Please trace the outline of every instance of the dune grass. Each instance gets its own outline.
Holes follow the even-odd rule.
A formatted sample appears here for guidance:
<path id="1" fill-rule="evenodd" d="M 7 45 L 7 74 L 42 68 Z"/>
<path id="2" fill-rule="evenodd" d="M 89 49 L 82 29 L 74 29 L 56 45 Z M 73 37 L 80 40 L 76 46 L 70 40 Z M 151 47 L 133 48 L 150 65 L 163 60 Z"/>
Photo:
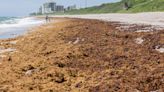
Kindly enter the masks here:
<path id="1" fill-rule="evenodd" d="M 67 11 L 64 13 L 54 13 L 57 14 L 92 14 L 107 13 L 130 13 L 145 12 L 151 12 L 164 11 L 164 0 L 122 0 L 122 1 L 114 3 L 110 3 L 99 5 L 101 6 L 96 6 L 85 8 L 79 9 L 68 11 Z M 130 8 L 127 10 L 124 9 L 124 3 L 127 2 L 129 4 Z"/>

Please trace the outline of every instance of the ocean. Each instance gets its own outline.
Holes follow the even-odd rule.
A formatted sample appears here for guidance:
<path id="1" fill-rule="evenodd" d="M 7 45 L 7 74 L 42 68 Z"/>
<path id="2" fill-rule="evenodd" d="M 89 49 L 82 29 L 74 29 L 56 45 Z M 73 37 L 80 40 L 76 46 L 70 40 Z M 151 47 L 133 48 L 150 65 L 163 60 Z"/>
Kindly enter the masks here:
<path id="1" fill-rule="evenodd" d="M 15 37 L 25 34 L 28 30 L 30 28 L 37 25 L 43 24 L 44 22 L 43 20 L 35 19 L 37 18 L 27 17 L 23 18 L 21 17 L 0 17 L 0 39 L 14 38 Z"/>

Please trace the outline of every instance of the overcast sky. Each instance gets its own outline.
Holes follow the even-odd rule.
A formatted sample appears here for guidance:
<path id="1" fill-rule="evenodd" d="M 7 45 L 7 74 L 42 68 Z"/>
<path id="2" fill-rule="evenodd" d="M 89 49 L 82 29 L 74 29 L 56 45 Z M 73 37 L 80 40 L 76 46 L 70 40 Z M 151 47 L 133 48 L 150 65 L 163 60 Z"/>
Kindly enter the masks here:
<path id="1" fill-rule="evenodd" d="M 25 16 L 32 12 L 33 12 L 37 11 L 40 6 L 44 3 L 50 1 L 55 1 L 58 5 L 62 5 L 67 6 L 76 4 L 79 7 L 84 7 L 85 5 L 85 0 L 0 0 L 0 16 Z M 87 5 L 90 6 L 99 5 L 103 3 L 112 2 L 121 1 L 119 0 L 87 0 Z"/>

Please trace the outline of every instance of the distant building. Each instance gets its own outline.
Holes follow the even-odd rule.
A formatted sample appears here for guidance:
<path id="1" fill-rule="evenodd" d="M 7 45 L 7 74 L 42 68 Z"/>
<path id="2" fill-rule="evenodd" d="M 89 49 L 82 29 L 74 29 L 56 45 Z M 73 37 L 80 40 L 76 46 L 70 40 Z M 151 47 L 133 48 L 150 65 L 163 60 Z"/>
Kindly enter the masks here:
<path id="1" fill-rule="evenodd" d="M 43 9 L 42 10 L 44 14 L 47 13 L 51 13 L 55 12 L 56 8 L 56 3 L 54 2 L 47 2 L 49 3 L 44 3 L 43 5 Z"/>
<path id="2" fill-rule="evenodd" d="M 76 5 L 71 5 L 73 6 L 68 6 L 66 10 L 67 10 L 67 11 L 76 9 Z"/>
<path id="3" fill-rule="evenodd" d="M 63 5 L 56 5 L 56 3 L 54 2 L 46 2 L 48 3 L 44 3 L 39 9 L 38 13 L 36 14 L 45 14 L 58 12 L 62 12 L 70 10 L 76 9 L 76 5 L 69 6 L 66 8 L 65 9 Z"/>
<path id="4" fill-rule="evenodd" d="M 64 10 L 64 6 L 60 5 L 57 5 L 56 8 L 56 12 L 63 12 Z"/>
<path id="5" fill-rule="evenodd" d="M 40 6 L 38 13 L 40 14 L 44 13 L 42 11 L 42 6 Z"/>

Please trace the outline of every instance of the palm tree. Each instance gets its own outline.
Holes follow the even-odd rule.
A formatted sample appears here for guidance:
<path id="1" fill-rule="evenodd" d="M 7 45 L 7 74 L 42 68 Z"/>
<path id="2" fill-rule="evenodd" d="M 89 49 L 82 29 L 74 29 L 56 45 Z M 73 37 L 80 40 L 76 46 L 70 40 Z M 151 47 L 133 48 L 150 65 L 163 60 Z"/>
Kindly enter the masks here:
<path id="1" fill-rule="evenodd" d="M 129 0 L 124 0 L 124 9 L 129 10 L 127 9 L 131 8 L 131 2 L 127 1 Z"/>
<path id="2" fill-rule="evenodd" d="M 124 2 L 124 8 L 127 10 L 130 8 L 127 2 Z"/>

